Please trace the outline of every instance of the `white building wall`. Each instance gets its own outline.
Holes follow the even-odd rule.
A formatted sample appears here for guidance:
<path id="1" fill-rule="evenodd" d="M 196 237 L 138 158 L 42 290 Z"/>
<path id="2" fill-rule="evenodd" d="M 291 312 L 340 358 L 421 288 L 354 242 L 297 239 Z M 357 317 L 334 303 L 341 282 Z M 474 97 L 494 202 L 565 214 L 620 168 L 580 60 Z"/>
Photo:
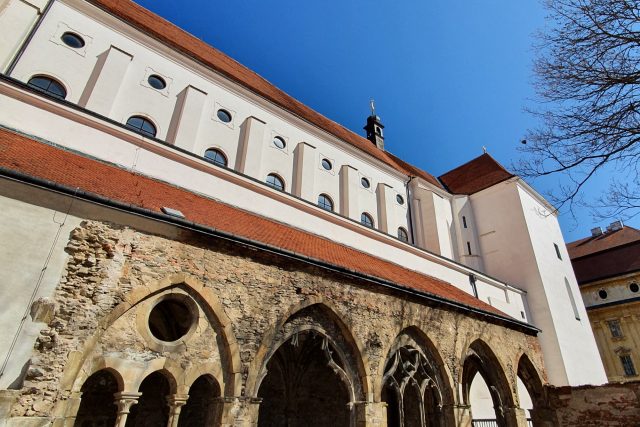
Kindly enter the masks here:
<path id="1" fill-rule="evenodd" d="M 542 203 L 520 184 L 520 180 L 514 179 L 494 186 L 471 196 L 480 243 L 480 248 L 487 273 L 511 283 L 516 283 L 528 292 L 527 299 L 532 323 L 543 331 L 539 336 L 545 360 L 545 366 L 551 383 L 558 385 L 600 384 L 607 381 L 583 304 L 578 307 L 580 320 L 576 320 L 564 282 L 565 277 L 569 280 L 575 296 L 579 295 L 575 279 L 556 217 L 550 213 Z M 563 260 L 558 259 L 554 247 L 554 242 L 560 247 Z"/>
<path id="2" fill-rule="evenodd" d="M 47 0 L 0 0 L 0 27 L 2 30 L 0 33 L 0 70 L 5 73 L 12 60 L 18 52 L 19 48 L 26 39 L 28 35 L 38 18 L 43 12 L 47 4 Z"/>

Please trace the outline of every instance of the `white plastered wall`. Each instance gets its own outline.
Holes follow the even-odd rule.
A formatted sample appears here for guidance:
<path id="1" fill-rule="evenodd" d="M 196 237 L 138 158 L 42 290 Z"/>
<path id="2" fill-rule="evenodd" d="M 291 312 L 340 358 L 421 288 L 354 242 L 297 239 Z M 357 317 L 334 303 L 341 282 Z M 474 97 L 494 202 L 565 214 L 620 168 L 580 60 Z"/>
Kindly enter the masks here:
<path id="1" fill-rule="evenodd" d="M 599 384 L 607 382 L 584 306 L 578 303 L 580 321 L 576 319 L 564 283 L 566 276 L 576 297 L 579 293 L 557 219 L 518 179 L 512 179 L 472 195 L 471 200 L 478 230 L 479 241 L 486 272 L 502 280 L 514 283 L 526 290 L 531 322 L 542 330 L 539 337 L 550 382 L 555 385 Z M 558 259 L 553 244 L 558 244 L 563 260 Z"/>

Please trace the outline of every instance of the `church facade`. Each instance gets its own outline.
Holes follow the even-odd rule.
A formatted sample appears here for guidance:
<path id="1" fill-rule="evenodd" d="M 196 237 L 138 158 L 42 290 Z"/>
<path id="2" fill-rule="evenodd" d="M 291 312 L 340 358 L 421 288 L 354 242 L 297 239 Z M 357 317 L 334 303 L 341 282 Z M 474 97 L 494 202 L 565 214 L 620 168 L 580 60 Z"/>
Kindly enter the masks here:
<path id="1" fill-rule="evenodd" d="M 0 426 L 33 426 L 285 426 L 468 426 L 485 418 L 499 426 L 558 425 L 550 388 L 603 384 L 606 378 L 554 210 L 536 191 L 485 154 L 437 178 L 390 154 L 381 118 L 372 111 L 362 137 L 311 110 L 228 57 L 134 3 L 114 0 L 0 1 L 0 21 L 6 30 L 0 52 L 0 188 L 3 282 L 0 291 L 7 308 L 0 316 Z"/>

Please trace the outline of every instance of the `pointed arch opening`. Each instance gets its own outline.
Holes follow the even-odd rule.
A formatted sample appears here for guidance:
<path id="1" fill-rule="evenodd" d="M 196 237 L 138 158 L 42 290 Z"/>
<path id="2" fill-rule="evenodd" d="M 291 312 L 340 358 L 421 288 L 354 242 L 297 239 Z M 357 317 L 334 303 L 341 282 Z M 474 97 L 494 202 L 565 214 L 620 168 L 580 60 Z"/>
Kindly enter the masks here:
<path id="1" fill-rule="evenodd" d="M 126 422 L 126 427 L 166 426 L 169 419 L 169 407 L 167 403 L 167 398 L 171 395 L 172 382 L 165 371 L 155 371 L 147 376 L 142 382 L 138 390 L 141 395 L 138 400 L 138 403 L 132 406 Z"/>
<path id="2" fill-rule="evenodd" d="M 202 375 L 196 379 L 189 389 L 189 397 L 186 404 L 181 410 L 178 427 L 205 427 L 218 425 L 218 414 L 216 410 L 216 401 L 221 395 L 221 390 L 215 379 L 209 375 Z"/>
<path id="3" fill-rule="evenodd" d="M 518 363 L 517 380 L 518 399 L 520 404 L 520 408 L 524 409 L 527 419 L 531 421 L 534 425 L 542 425 L 543 419 L 547 406 L 547 399 L 544 386 L 537 370 L 527 355 L 523 354 L 520 358 Z"/>
<path id="4" fill-rule="evenodd" d="M 117 409 L 114 403 L 114 394 L 121 390 L 121 382 L 114 372 L 107 369 L 102 369 L 89 376 L 81 387 L 81 400 L 74 424 L 75 427 L 102 426 L 111 426 L 115 425 L 117 414 Z"/>
<path id="5" fill-rule="evenodd" d="M 453 392 L 442 360 L 437 350 L 430 340 L 418 328 L 408 328 L 400 333 L 389 350 L 384 369 L 384 375 L 382 381 L 381 400 L 387 403 L 387 426 L 438 426 L 447 425 L 452 422 L 451 405 L 453 401 Z"/>

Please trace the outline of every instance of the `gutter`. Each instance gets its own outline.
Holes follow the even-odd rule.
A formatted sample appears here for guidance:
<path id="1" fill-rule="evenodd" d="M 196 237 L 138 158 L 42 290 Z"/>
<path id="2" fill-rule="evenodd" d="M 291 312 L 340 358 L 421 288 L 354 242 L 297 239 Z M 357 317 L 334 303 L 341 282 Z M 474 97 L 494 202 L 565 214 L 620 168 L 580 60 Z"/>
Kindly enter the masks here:
<path id="1" fill-rule="evenodd" d="M 141 217 L 171 225 L 205 235 L 298 261 L 349 277 L 363 281 L 446 307 L 459 312 L 471 313 L 489 322 L 507 325 L 511 328 L 530 335 L 536 336 L 541 330 L 533 326 L 509 317 L 493 313 L 451 300 L 426 292 L 399 285 L 390 281 L 332 264 L 290 251 L 190 221 L 115 200 L 76 188 L 69 187 L 58 183 L 29 175 L 0 166 L 0 175 L 13 181 L 18 182 L 83 201 L 132 214 Z"/>
<path id="2" fill-rule="evenodd" d="M 5 75 L 10 76 L 17 65 L 18 62 L 26 50 L 26 49 L 33 38 L 50 9 L 55 0 L 49 0 L 39 17 L 27 36 L 27 37 L 18 50 L 14 56 L 6 70 Z"/>

